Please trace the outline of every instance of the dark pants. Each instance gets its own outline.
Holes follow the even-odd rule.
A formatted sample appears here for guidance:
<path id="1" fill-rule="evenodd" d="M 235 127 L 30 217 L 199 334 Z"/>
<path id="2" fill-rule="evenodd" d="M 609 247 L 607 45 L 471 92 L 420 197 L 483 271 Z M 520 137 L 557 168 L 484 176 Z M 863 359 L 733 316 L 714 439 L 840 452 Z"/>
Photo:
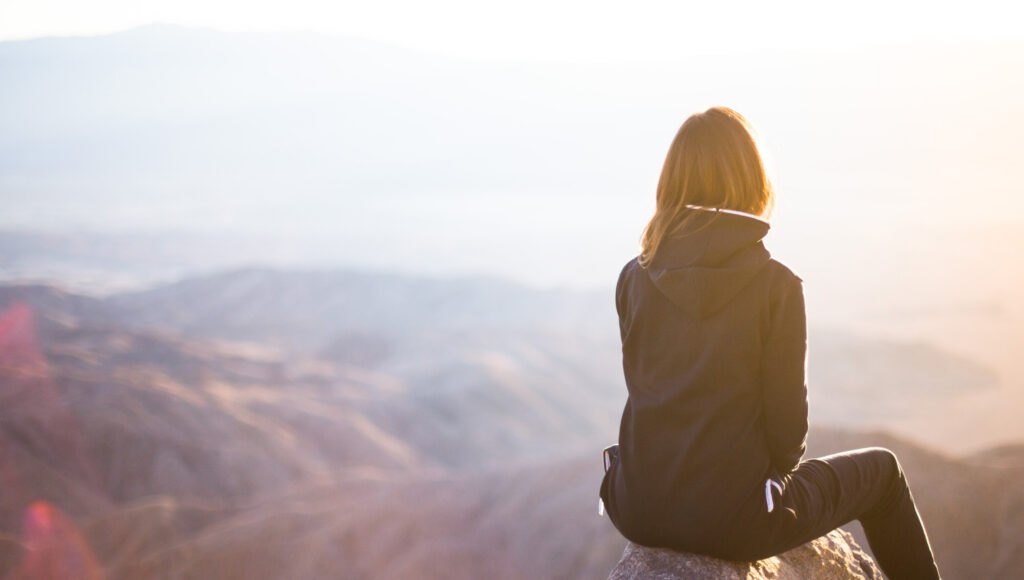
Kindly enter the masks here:
<path id="1" fill-rule="evenodd" d="M 855 519 L 860 521 L 876 560 L 890 580 L 940 578 L 927 536 L 902 469 L 895 455 L 887 449 L 875 447 L 855 450 L 804 461 L 785 480 L 783 493 L 775 509 L 784 510 L 777 515 L 773 512 L 773 533 L 761 534 L 758 542 L 766 552 L 780 553 L 803 544 Z"/>

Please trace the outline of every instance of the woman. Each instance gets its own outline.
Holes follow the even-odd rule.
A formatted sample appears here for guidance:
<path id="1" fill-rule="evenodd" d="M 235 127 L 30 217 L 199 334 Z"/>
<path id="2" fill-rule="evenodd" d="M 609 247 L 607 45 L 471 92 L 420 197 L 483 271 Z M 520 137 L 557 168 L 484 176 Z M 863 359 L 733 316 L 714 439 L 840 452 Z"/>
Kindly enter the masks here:
<path id="1" fill-rule="evenodd" d="M 748 561 L 769 557 L 800 545 L 854 519 L 860 519 L 878 564 L 890 578 L 939 578 L 930 546 L 900 465 L 890 450 L 872 447 L 801 462 L 807 434 L 806 329 L 802 279 L 770 256 L 763 243 L 774 195 L 747 121 L 729 108 L 716 107 L 690 117 L 679 130 L 669 150 L 657 188 L 656 211 L 643 233 L 641 254 L 625 265 L 617 282 L 616 296 L 628 397 L 620 424 L 619 445 L 602 482 L 600 495 L 615 526 L 634 543 Z"/>

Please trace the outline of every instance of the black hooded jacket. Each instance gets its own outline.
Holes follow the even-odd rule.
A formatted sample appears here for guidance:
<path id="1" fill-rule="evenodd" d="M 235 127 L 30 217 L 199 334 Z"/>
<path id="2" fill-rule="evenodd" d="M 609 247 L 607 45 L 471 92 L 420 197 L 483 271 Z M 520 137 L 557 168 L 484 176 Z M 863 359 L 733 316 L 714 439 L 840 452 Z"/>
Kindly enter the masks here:
<path id="1" fill-rule="evenodd" d="M 616 289 L 624 372 L 628 394 L 620 425 L 619 457 L 602 481 L 601 494 L 613 523 L 627 538 L 637 543 L 728 557 L 730 544 L 744 528 L 766 518 L 765 479 L 771 477 L 784 482 L 804 454 L 807 428 L 807 394 L 805 378 L 806 332 L 802 279 L 771 257 L 761 241 L 768 231 L 769 223 L 750 216 L 697 209 L 680 236 L 666 239 L 646 269 L 634 258 L 622 269 Z"/>

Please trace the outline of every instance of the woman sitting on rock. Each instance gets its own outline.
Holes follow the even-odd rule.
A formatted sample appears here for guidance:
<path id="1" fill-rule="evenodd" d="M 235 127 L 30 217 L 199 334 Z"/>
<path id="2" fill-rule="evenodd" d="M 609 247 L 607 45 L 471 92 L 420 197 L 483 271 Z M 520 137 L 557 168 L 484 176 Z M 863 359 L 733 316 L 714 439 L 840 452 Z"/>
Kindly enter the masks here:
<path id="1" fill-rule="evenodd" d="M 628 397 L 621 420 L 619 440 L 599 493 L 617 530 L 634 543 L 745 561 L 762 559 L 792 549 L 855 519 L 860 520 L 876 560 L 891 580 L 939 578 L 929 542 L 898 460 L 888 449 L 868 448 L 802 461 L 807 436 L 806 325 L 802 279 L 771 256 L 762 243 L 775 197 L 747 121 L 732 109 L 716 107 L 687 118 L 670 146 L 657 187 L 656 211 L 643 232 L 641 254 L 626 264 L 617 281 L 616 296 Z"/>

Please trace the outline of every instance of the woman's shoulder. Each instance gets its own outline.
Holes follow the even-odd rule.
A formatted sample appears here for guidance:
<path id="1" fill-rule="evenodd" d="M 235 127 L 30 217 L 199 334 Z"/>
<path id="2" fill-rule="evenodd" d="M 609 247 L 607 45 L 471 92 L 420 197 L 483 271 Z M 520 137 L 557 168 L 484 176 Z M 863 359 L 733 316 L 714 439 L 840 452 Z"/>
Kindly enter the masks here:
<path id="1" fill-rule="evenodd" d="M 768 277 L 767 292 L 771 303 L 775 308 L 780 304 L 797 302 L 802 304 L 804 293 L 803 279 L 789 267 L 776 259 L 772 258 L 766 265 Z"/>
<path id="2" fill-rule="evenodd" d="M 788 266 L 775 258 L 771 258 L 766 265 L 767 272 L 770 276 L 773 282 L 781 284 L 801 285 L 804 279 Z"/>
<path id="3" fill-rule="evenodd" d="M 619 281 L 620 281 L 632 272 L 641 267 L 639 261 L 640 256 L 638 255 L 626 262 L 620 271 L 619 277 Z"/>
<path id="4" fill-rule="evenodd" d="M 648 276 L 648 272 L 644 265 L 640 263 L 640 256 L 637 255 L 625 263 L 622 267 L 619 274 L 616 285 L 616 293 L 619 294 L 627 288 L 635 285 L 639 280 L 638 276 L 641 274 L 646 278 Z"/>
<path id="5" fill-rule="evenodd" d="M 622 268 L 618 277 L 615 289 L 615 299 L 617 309 L 621 316 L 624 310 L 625 294 L 630 291 L 629 289 L 636 282 L 629 279 L 634 277 L 634 272 L 643 267 L 639 263 L 639 256 L 636 256 L 627 262 Z"/>

